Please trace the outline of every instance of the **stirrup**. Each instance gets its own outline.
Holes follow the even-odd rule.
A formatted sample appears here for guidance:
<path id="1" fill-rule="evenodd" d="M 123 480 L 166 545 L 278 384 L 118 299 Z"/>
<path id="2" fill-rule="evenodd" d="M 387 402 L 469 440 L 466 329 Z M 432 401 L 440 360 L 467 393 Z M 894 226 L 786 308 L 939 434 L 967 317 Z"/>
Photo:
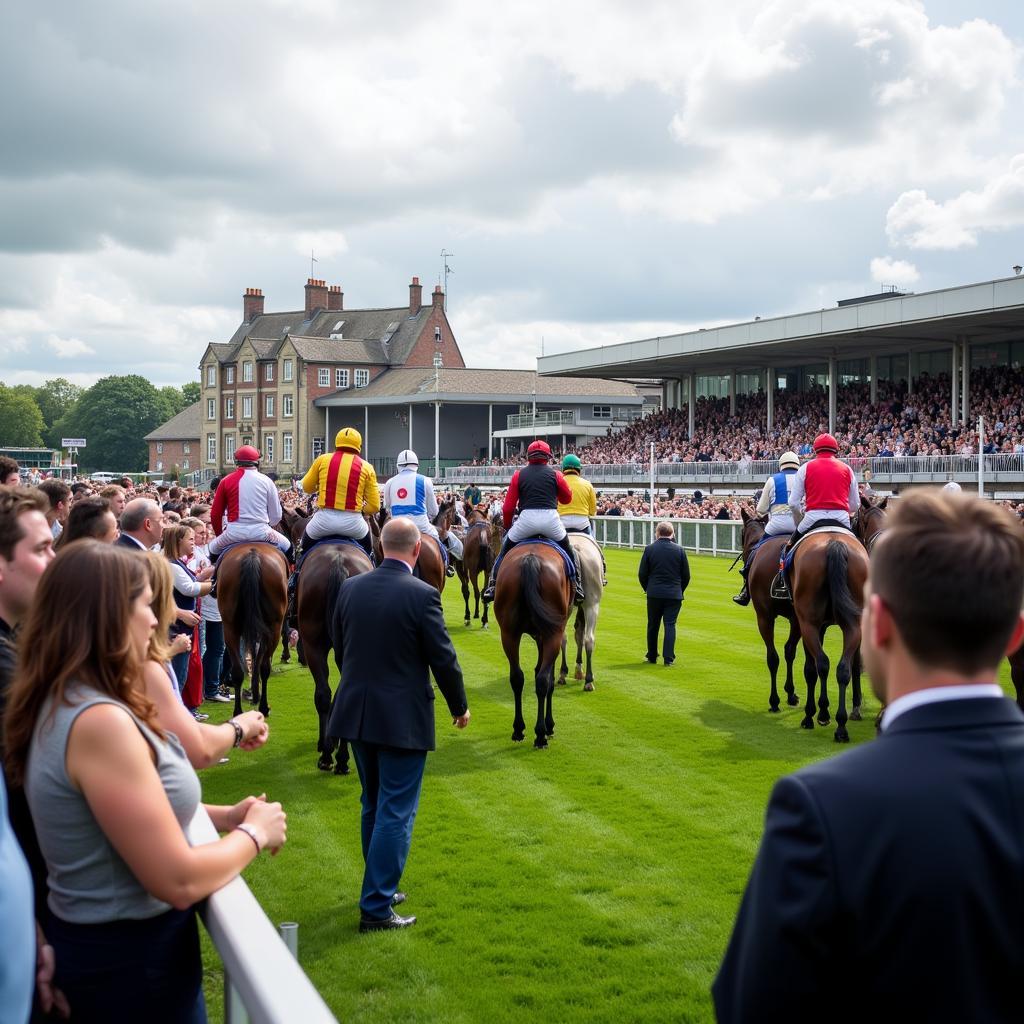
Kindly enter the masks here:
<path id="1" fill-rule="evenodd" d="M 788 600 L 792 600 L 788 585 L 781 571 L 775 576 L 772 584 L 770 594 L 773 599 L 790 601 Z"/>
<path id="2" fill-rule="evenodd" d="M 496 584 L 490 580 L 481 595 L 481 598 L 484 603 L 489 603 L 493 602 L 495 594 Z"/>

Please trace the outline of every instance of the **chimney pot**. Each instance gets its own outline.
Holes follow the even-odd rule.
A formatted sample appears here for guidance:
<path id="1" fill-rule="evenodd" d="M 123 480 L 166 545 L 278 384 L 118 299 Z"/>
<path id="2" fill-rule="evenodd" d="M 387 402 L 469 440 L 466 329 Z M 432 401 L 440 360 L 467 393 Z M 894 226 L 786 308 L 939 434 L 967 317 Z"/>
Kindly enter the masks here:
<path id="1" fill-rule="evenodd" d="M 258 316 L 262 315 L 264 311 L 264 297 L 261 289 L 253 288 L 245 288 L 243 299 L 243 318 L 244 322 L 250 322 Z"/>
<path id="2" fill-rule="evenodd" d="M 339 285 L 331 285 L 328 291 L 328 305 L 327 307 L 329 311 L 343 311 L 343 291 Z"/>
<path id="3" fill-rule="evenodd" d="M 315 310 L 328 308 L 328 291 L 324 280 L 309 278 L 305 287 L 305 316 L 307 321 Z"/>
<path id="4" fill-rule="evenodd" d="M 443 310 L 445 297 L 440 284 L 435 286 L 432 297 L 432 305 L 434 309 L 439 309 Z"/>
<path id="5" fill-rule="evenodd" d="M 422 287 L 418 277 L 413 277 L 412 282 L 409 287 L 409 313 L 410 317 L 416 316 L 422 307 Z"/>

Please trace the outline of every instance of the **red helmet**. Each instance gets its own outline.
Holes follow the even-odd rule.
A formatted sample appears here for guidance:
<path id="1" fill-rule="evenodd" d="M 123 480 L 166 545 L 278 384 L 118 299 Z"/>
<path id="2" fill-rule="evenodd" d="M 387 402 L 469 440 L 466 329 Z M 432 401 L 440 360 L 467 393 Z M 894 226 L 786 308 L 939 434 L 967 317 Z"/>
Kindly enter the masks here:
<path id="1" fill-rule="evenodd" d="M 813 443 L 814 452 L 829 451 L 838 455 L 839 447 L 838 443 L 834 437 L 826 432 L 817 436 Z"/>
<path id="2" fill-rule="evenodd" d="M 546 461 L 551 459 L 552 455 L 550 446 L 544 440 L 535 440 L 529 446 L 527 450 L 527 455 L 528 461 Z"/>
<path id="3" fill-rule="evenodd" d="M 243 445 L 236 450 L 234 454 L 234 460 L 236 464 L 256 464 L 261 460 L 261 455 L 258 449 L 250 445 Z"/>

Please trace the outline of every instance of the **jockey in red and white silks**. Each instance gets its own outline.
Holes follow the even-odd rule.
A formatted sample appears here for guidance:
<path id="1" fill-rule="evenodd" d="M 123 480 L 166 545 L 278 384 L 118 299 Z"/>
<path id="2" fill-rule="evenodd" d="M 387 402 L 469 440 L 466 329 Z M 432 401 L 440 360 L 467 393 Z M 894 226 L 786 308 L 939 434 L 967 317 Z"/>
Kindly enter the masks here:
<path id="1" fill-rule="evenodd" d="M 837 458 L 838 444 L 832 435 L 822 434 L 816 438 L 813 445 L 815 457 L 801 466 L 797 473 L 789 479 L 789 504 L 792 509 L 804 509 L 796 532 L 803 534 L 816 523 L 826 520 L 841 523 L 848 528 L 852 528 L 850 516 L 859 509 L 860 499 L 856 480 L 852 470 Z"/>
<path id="2" fill-rule="evenodd" d="M 210 554 L 218 554 L 233 543 L 248 541 L 258 541 L 275 545 L 287 554 L 291 549 L 291 543 L 286 536 L 272 528 L 271 524 L 278 524 L 282 517 L 282 508 L 277 488 L 273 481 L 258 471 L 257 464 L 261 454 L 254 447 L 246 445 L 236 451 L 235 460 L 239 468 L 222 479 L 215 494 L 211 511 L 211 524 L 216 535 L 209 545 Z"/>

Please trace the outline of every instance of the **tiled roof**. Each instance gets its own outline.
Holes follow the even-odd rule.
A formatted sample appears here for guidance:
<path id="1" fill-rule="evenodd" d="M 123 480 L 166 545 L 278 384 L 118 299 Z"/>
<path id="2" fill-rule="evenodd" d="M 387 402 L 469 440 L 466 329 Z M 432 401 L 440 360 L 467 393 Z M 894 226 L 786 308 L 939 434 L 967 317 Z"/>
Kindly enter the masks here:
<path id="1" fill-rule="evenodd" d="M 189 406 L 172 418 L 146 435 L 144 441 L 193 440 L 198 441 L 201 435 L 201 412 L 202 400 Z"/>
<path id="2" fill-rule="evenodd" d="M 327 362 L 334 361 L 381 363 L 386 362 L 380 344 L 369 341 L 345 340 L 333 340 L 327 338 L 291 336 L 292 343 L 299 355 L 307 361 Z"/>

